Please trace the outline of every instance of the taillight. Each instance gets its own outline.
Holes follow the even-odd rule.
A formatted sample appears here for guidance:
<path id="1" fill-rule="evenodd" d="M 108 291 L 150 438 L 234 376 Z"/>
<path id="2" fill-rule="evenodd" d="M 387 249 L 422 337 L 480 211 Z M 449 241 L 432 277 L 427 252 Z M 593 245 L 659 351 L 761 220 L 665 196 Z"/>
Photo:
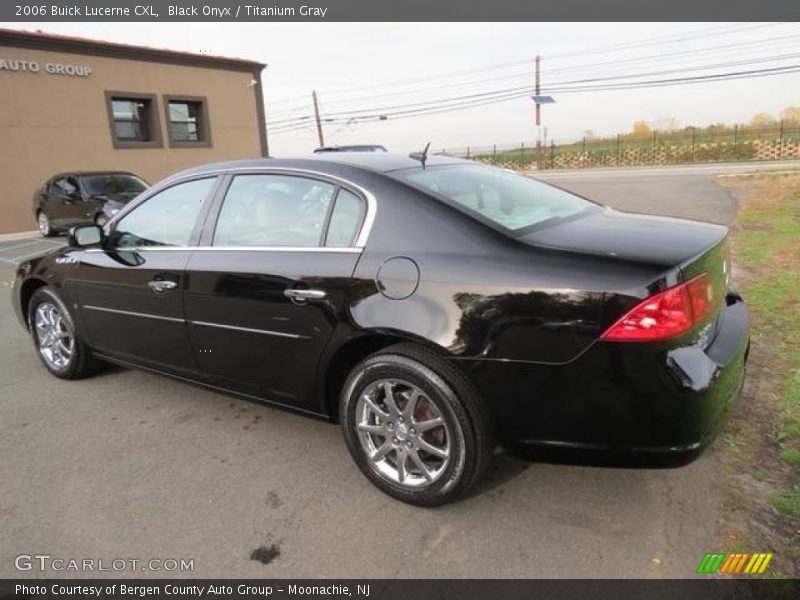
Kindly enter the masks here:
<path id="1" fill-rule="evenodd" d="M 709 278 L 705 273 L 685 282 L 649 297 L 630 310 L 617 321 L 600 337 L 604 341 L 655 341 L 669 339 L 688 332 L 696 325 L 704 321 L 712 312 L 716 304 Z"/>

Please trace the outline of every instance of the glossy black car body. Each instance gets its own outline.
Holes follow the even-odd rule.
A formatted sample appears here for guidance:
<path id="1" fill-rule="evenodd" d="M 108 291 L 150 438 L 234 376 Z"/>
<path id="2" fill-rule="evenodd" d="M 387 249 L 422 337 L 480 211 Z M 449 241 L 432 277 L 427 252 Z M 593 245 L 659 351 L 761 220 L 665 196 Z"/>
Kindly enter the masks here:
<path id="1" fill-rule="evenodd" d="M 747 314 L 742 300 L 728 285 L 730 269 L 725 227 L 673 219 L 626 214 L 593 204 L 572 218 L 553 219 L 513 235 L 406 181 L 404 174 L 421 172 L 420 161 L 393 154 L 340 154 L 297 159 L 271 159 L 212 165 L 181 173 L 149 189 L 107 225 L 104 247 L 62 249 L 21 265 L 14 288 L 14 305 L 27 327 L 27 304 L 37 287 L 52 285 L 72 310 L 81 336 L 96 354 L 112 362 L 149 369 L 335 421 L 342 385 L 350 370 L 367 355 L 403 341 L 438 355 L 469 379 L 486 406 L 496 438 L 507 447 L 530 448 L 542 456 L 579 452 L 586 461 L 608 453 L 650 464 L 680 465 L 694 458 L 712 441 L 731 413 L 742 382 L 749 341 Z M 356 234 L 345 247 L 229 247 L 212 245 L 220 208 L 236 177 L 261 173 L 308 178 L 347 190 L 359 198 L 362 208 Z M 676 338 L 654 343 L 606 342 L 600 337 L 620 316 L 646 298 L 699 274 L 708 273 L 725 289 L 712 320 Z M 185 247 L 114 247 L 114 231 L 118 223 L 157 194 L 178 183 L 212 178 L 211 187 Z M 429 172 L 470 162 L 432 156 L 425 167 Z M 153 288 L 162 281 L 169 291 Z"/>
<path id="2" fill-rule="evenodd" d="M 85 223 L 97 223 L 104 226 L 121 208 L 145 189 L 147 185 L 142 179 L 132 173 L 112 171 L 98 171 L 96 172 L 71 172 L 58 174 L 50 179 L 33 195 L 32 206 L 33 214 L 41 233 L 47 236 L 68 230 L 72 226 Z"/>

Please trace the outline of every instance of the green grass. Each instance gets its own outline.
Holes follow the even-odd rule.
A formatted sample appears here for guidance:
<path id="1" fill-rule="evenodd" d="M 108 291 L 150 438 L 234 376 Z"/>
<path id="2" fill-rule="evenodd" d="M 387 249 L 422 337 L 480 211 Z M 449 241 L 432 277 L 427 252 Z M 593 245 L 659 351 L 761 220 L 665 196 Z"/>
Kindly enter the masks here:
<path id="1" fill-rule="evenodd" d="M 760 363 L 777 377 L 767 379 L 768 388 L 760 392 L 780 399 L 774 406 L 774 413 L 768 416 L 770 431 L 766 434 L 776 445 L 780 458 L 784 463 L 786 476 L 778 477 L 782 489 L 769 502 L 779 514 L 793 522 L 800 521 L 800 479 L 797 474 L 800 463 L 800 174 L 757 174 L 740 178 L 735 185 L 747 193 L 737 219 L 738 230 L 734 239 L 734 258 L 746 275 L 741 290 L 751 313 L 751 329 Z M 795 536 L 773 540 L 784 567 L 795 566 L 800 558 L 800 544 Z M 748 462 L 752 474 L 763 469 L 754 459 Z M 785 575 L 777 565 L 772 577 Z M 751 434 L 758 431 L 764 436 L 764 430 L 752 429 Z M 773 481 L 777 474 L 770 470 Z"/>
<path id="2" fill-rule="evenodd" d="M 800 466 L 800 449 L 796 448 L 786 448 L 782 451 L 781 455 L 784 461 L 794 466 Z"/>
<path id="3" fill-rule="evenodd" d="M 797 484 L 790 490 L 784 494 L 773 499 L 772 502 L 773 506 L 781 513 L 796 520 L 800 520 L 800 484 Z"/>

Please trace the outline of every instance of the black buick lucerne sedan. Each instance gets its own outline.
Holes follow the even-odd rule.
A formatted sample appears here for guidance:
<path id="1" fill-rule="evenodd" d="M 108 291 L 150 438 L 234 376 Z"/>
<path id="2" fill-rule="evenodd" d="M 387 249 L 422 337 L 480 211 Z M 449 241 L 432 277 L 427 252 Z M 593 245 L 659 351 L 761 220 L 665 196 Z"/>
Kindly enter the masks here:
<path id="1" fill-rule="evenodd" d="M 68 246 L 20 265 L 13 286 L 14 304 L 45 367 L 58 378 L 83 378 L 105 361 L 161 373 L 339 423 L 355 463 L 377 487 L 403 501 L 423 505 L 441 504 L 462 495 L 481 477 L 497 445 L 549 455 L 564 451 L 590 461 L 603 455 L 633 458 L 634 463 L 676 466 L 696 458 L 726 423 L 738 397 L 750 344 L 745 304 L 732 288 L 726 227 L 618 212 L 524 176 L 458 159 L 369 153 L 337 153 L 299 159 L 267 159 L 217 164 L 185 171 L 160 182 L 125 207 L 103 228 L 87 224 L 72 229 Z"/>
<path id="2" fill-rule="evenodd" d="M 73 172 L 58 174 L 47 181 L 33 196 L 33 214 L 40 233 L 45 237 L 50 237 L 81 223 L 94 223 L 103 226 L 127 203 L 148 187 L 147 183 L 136 175 L 126 172 Z"/>

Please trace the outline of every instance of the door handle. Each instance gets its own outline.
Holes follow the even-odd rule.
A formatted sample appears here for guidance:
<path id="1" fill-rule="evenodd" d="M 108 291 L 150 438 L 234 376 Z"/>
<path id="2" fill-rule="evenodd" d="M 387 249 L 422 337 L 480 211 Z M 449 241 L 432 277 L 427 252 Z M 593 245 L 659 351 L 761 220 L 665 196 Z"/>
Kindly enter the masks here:
<path id="1" fill-rule="evenodd" d="M 147 284 L 154 292 L 159 293 L 166 291 L 175 289 L 177 287 L 177 283 L 175 281 L 167 280 L 152 280 Z"/>
<path id="2" fill-rule="evenodd" d="M 317 289 L 301 289 L 289 288 L 284 290 L 284 296 L 293 300 L 303 301 L 310 300 L 317 300 L 325 298 L 327 294 L 325 291 Z"/>

